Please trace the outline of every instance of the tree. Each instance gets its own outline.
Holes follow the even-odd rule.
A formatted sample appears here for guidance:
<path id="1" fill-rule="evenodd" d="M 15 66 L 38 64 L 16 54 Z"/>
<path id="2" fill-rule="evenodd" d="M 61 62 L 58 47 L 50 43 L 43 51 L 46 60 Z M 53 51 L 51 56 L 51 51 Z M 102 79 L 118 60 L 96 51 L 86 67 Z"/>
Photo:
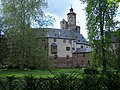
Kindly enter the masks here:
<path id="1" fill-rule="evenodd" d="M 118 28 L 115 33 L 116 33 L 116 36 L 114 37 L 119 37 L 118 40 L 118 44 L 117 53 L 117 63 L 116 61 L 117 65 L 116 63 L 117 69 L 119 69 L 120 71 L 120 53 L 119 55 L 120 51 L 120 39 L 119 35 L 120 37 L 120 27 L 118 27 Z M 120 0 L 108 0 L 109 5 L 110 7 L 114 4 L 116 4 L 116 7 L 119 7 L 119 5 L 118 5 L 120 1 Z M 118 23 L 120 23 L 119 21 Z"/>
<path id="2" fill-rule="evenodd" d="M 112 6 L 112 4 L 116 4 L 116 7 L 120 6 L 118 4 L 120 1 L 120 0 L 108 0 L 109 6 Z"/>
<path id="3" fill-rule="evenodd" d="M 6 51 L 7 53 L 7 48 L 6 41 L 7 41 L 4 35 L 3 36 L 3 32 L 0 28 L 0 58 L 1 56 L 0 61 L 0 65 L 3 65 L 4 60 L 6 59 L 7 54 Z"/>
<path id="4" fill-rule="evenodd" d="M 110 8 L 107 0 L 80 0 L 87 3 L 86 10 L 87 21 L 87 25 L 88 33 L 89 37 L 88 37 L 90 41 L 91 47 L 95 49 L 97 49 L 93 51 L 97 53 L 94 53 L 93 58 L 97 56 L 97 60 L 94 59 L 94 63 L 98 62 L 100 65 L 100 62 L 103 68 L 103 71 L 107 71 L 106 70 L 108 66 L 108 58 L 109 60 L 111 56 L 110 55 L 112 54 L 108 54 L 109 50 L 110 42 L 110 34 L 107 34 L 106 36 L 106 32 L 109 33 L 113 30 L 115 30 L 116 22 L 115 23 L 114 18 L 116 14 L 115 12 L 117 11 L 117 8 L 114 3 Z"/>
<path id="5" fill-rule="evenodd" d="M 36 66 L 36 63 L 39 67 L 42 63 L 40 62 L 44 62 L 43 64 L 46 64 L 46 61 L 43 60 L 47 60 L 47 55 L 46 51 L 43 47 L 43 45 L 42 41 L 46 31 L 44 30 L 40 30 L 40 39 L 36 39 L 36 31 L 32 29 L 31 25 L 32 23 L 32 21 L 36 21 L 43 22 L 43 23 L 38 23 L 39 27 L 42 27 L 44 24 L 43 19 L 41 18 L 45 18 L 45 16 L 42 10 L 42 8 L 47 6 L 47 4 L 46 0 L 1 0 L 2 2 L 3 9 L 4 27 L 6 30 L 6 34 L 10 41 L 10 43 L 9 43 L 11 48 L 9 56 L 10 57 L 10 61 L 13 65 L 14 64 L 20 65 L 21 70 L 22 69 L 26 67 L 27 68 L 29 68 L 31 65 Z M 39 16 L 41 19 L 41 21 L 39 20 L 38 19 Z M 44 56 L 43 54 L 44 52 Z M 45 65 L 41 65 L 43 66 Z"/>

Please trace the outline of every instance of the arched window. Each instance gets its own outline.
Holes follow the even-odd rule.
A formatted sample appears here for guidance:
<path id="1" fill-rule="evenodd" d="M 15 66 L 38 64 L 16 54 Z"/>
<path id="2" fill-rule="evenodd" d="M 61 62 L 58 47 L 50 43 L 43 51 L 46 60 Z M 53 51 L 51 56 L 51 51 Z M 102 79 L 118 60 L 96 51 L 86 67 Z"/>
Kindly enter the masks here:
<path id="1" fill-rule="evenodd" d="M 54 43 L 52 43 L 51 46 L 51 52 L 52 54 L 56 54 L 57 52 L 57 45 Z"/>

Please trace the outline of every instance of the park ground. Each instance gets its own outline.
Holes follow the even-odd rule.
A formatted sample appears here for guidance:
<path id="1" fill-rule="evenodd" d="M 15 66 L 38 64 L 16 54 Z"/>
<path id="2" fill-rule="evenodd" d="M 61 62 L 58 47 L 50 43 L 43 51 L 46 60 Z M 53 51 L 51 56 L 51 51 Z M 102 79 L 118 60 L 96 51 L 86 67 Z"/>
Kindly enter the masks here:
<path id="1" fill-rule="evenodd" d="M 53 69 L 49 69 L 35 70 L 13 70 L 15 69 L 9 70 L 0 70 L 0 77 L 12 76 L 19 77 L 24 77 L 26 75 L 34 75 L 36 77 L 41 77 L 45 78 L 50 77 L 54 77 L 54 75 L 62 73 L 60 74 L 70 74 L 77 73 L 81 73 L 84 71 L 82 69 L 76 68 L 66 68 L 62 69 L 64 68 L 60 69 L 55 69 L 51 68 Z"/>

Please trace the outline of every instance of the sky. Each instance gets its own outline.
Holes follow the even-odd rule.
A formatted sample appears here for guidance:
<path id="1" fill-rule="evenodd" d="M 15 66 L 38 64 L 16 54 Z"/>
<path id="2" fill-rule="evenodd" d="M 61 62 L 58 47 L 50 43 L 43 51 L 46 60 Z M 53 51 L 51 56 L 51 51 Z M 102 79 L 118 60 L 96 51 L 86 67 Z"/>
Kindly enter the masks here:
<path id="1" fill-rule="evenodd" d="M 77 25 L 81 27 L 80 33 L 87 39 L 88 34 L 87 36 L 86 21 L 85 10 L 85 6 L 87 5 L 81 3 L 81 1 L 79 0 L 47 0 L 48 4 L 48 8 L 46 8 L 45 7 L 44 12 L 46 15 L 50 15 L 54 17 L 55 19 L 54 25 L 50 27 L 55 28 L 60 28 L 60 22 L 63 18 L 64 19 L 67 21 L 67 14 L 69 11 L 69 10 L 71 7 L 72 5 L 72 9 L 73 7 L 75 13 L 77 14 L 76 17 L 76 21 Z M 120 21 L 120 14 L 116 17 L 117 20 Z M 118 8 L 119 14 L 120 12 L 120 2 L 119 4 L 119 10 Z"/>
<path id="2" fill-rule="evenodd" d="M 67 21 L 67 14 L 69 11 L 69 10 L 71 7 L 71 5 L 73 9 L 76 14 L 76 21 L 77 25 L 81 27 L 81 32 L 86 39 L 87 39 L 87 35 L 86 24 L 85 9 L 84 11 L 85 5 L 80 2 L 80 0 L 47 0 L 48 2 L 48 8 L 45 9 L 45 14 L 53 16 L 55 19 L 54 25 L 50 27 L 55 28 L 60 28 L 60 22 L 63 18 L 64 19 Z"/>
<path id="3" fill-rule="evenodd" d="M 67 21 L 67 14 L 69 11 L 69 10 L 71 7 L 72 5 L 72 9 L 73 7 L 75 13 L 77 14 L 76 17 L 76 21 L 77 25 L 81 27 L 80 33 L 87 39 L 88 39 L 86 23 L 85 8 L 86 5 L 81 3 L 81 1 L 79 0 L 47 0 L 48 2 L 48 7 L 49 8 L 45 9 L 45 13 L 48 15 L 50 15 L 54 17 L 56 21 L 53 26 L 50 27 L 55 28 L 60 28 L 60 22 L 63 18 L 64 19 Z M 120 21 L 120 15 L 115 18 L 119 21 Z M 119 11 L 120 14 L 120 8 L 119 6 L 118 12 Z M 120 4 L 118 5 L 120 6 Z"/>

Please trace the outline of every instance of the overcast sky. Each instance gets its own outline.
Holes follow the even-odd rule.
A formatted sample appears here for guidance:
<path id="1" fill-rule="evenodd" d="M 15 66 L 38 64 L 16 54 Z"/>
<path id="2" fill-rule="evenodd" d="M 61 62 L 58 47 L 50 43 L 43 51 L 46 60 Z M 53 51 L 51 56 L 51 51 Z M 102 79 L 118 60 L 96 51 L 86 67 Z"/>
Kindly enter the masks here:
<path id="1" fill-rule="evenodd" d="M 60 28 L 60 26 L 59 22 L 63 19 L 67 20 L 67 12 L 68 14 L 70 7 L 71 9 L 71 5 L 72 5 L 72 9 L 73 8 L 75 13 L 77 14 L 76 19 L 76 21 L 77 25 L 81 27 L 81 34 L 83 34 L 83 35 L 87 40 L 87 33 L 86 26 L 86 22 L 85 9 L 84 11 L 85 5 L 80 2 L 80 0 L 48 0 L 48 7 L 49 8 L 45 9 L 45 13 L 52 16 L 56 19 L 56 23 L 55 21 L 53 28 Z M 118 21 L 120 21 L 120 14 L 117 18 Z M 119 10 L 118 10 L 120 13 L 120 8 L 119 6 Z M 120 6 L 120 3 L 119 5 Z"/>
<path id="2" fill-rule="evenodd" d="M 63 19 L 67 20 L 67 12 L 68 14 L 70 7 L 71 9 L 71 5 L 72 5 L 72 9 L 73 7 L 75 13 L 77 14 L 76 19 L 76 21 L 77 25 L 81 27 L 81 34 L 83 34 L 83 35 L 87 40 L 87 35 L 86 24 L 85 9 L 84 11 L 85 5 L 80 2 L 80 0 L 47 0 L 48 2 L 48 8 L 45 9 L 45 14 L 53 16 L 56 20 L 57 21 L 53 24 L 55 25 L 51 27 L 54 28 L 60 28 L 60 24 L 59 22 Z M 117 20 L 120 21 L 120 14 L 117 16 Z M 119 13 L 120 13 L 120 3 L 119 5 L 119 11 L 118 9 Z"/>
<path id="3" fill-rule="evenodd" d="M 76 16 L 76 21 L 77 25 L 81 27 L 81 32 L 86 39 L 87 37 L 87 30 L 84 28 L 86 28 L 85 23 L 86 23 L 85 10 L 84 12 L 85 5 L 84 4 L 80 4 L 82 3 L 78 0 L 48 0 L 48 7 L 49 8 L 45 9 L 45 13 L 50 15 L 54 17 L 56 19 L 56 23 L 55 21 L 53 28 L 60 28 L 60 23 L 59 22 L 63 19 L 67 20 L 67 12 L 68 14 L 70 7 L 71 9 L 71 4 L 72 6 L 72 7 L 74 11 L 77 15 Z"/>

